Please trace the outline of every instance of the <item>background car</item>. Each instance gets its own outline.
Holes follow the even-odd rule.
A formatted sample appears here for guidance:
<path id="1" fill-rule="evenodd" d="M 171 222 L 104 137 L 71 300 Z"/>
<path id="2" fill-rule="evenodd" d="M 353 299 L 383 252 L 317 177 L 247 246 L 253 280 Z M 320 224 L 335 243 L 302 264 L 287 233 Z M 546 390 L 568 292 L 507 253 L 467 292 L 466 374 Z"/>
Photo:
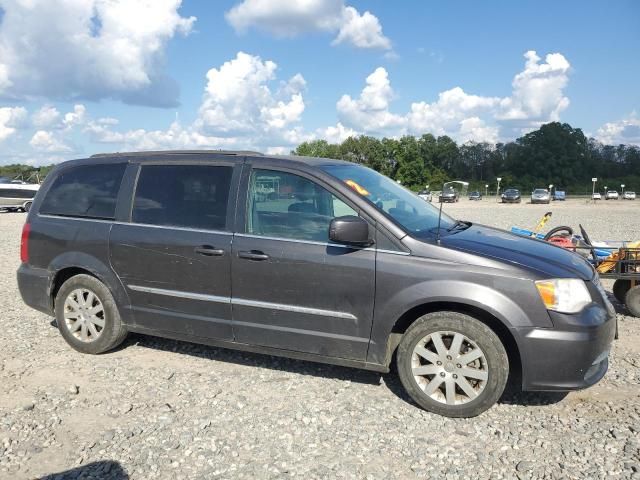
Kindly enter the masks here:
<path id="1" fill-rule="evenodd" d="M 458 202 L 459 198 L 459 194 L 458 193 L 455 189 L 451 188 L 451 189 L 444 190 L 439 196 L 439 202 L 442 203 L 447 203 L 445 202 L 451 203 Z"/>
<path id="2" fill-rule="evenodd" d="M 613 190 L 610 190 L 605 193 L 605 200 L 617 200 L 619 199 L 619 195 L 617 191 Z"/>
<path id="3" fill-rule="evenodd" d="M 482 200 L 482 196 L 480 192 L 476 191 L 472 191 L 469 196 L 469 200 L 476 201 Z"/>
<path id="4" fill-rule="evenodd" d="M 553 196 L 553 200 L 556 201 L 565 201 L 566 199 L 566 192 L 563 190 L 556 190 Z"/>
<path id="5" fill-rule="evenodd" d="M 505 190 L 501 196 L 501 203 L 521 203 L 521 195 L 519 189 L 510 188 Z"/>
<path id="6" fill-rule="evenodd" d="M 633 191 L 628 191 L 624 193 L 623 198 L 623 199 L 628 200 L 635 200 L 636 198 L 636 193 Z"/>
<path id="7" fill-rule="evenodd" d="M 595 200 L 601 200 L 602 198 L 601 194 L 599 192 L 595 192 L 594 194 L 593 192 L 592 199 Z"/>
<path id="8" fill-rule="evenodd" d="M 426 201 L 431 202 L 432 202 L 432 195 L 431 191 L 427 190 L 423 190 L 418 193 L 418 195 L 419 197 Z"/>
<path id="9" fill-rule="evenodd" d="M 551 200 L 550 194 L 548 190 L 539 188 L 534 190 L 531 195 L 531 203 L 534 204 L 540 203 L 549 204 Z"/>

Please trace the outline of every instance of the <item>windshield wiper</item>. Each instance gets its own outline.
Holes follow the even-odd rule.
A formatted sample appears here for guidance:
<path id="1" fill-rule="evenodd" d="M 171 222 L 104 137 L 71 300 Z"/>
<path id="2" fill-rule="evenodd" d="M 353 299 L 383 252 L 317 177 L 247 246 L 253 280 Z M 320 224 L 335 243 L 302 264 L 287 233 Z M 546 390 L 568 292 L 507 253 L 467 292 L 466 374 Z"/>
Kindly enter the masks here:
<path id="1" fill-rule="evenodd" d="M 467 221 L 457 220 L 456 221 L 452 226 L 447 229 L 447 232 L 450 232 L 454 230 L 462 230 L 466 229 L 470 227 L 472 223 Z"/>

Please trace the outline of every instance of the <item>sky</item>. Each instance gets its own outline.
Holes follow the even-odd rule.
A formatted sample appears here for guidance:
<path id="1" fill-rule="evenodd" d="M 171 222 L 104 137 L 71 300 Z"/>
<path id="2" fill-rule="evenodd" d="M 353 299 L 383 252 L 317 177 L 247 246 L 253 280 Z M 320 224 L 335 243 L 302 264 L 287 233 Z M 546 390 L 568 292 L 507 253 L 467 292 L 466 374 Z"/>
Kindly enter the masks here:
<path id="1" fill-rule="evenodd" d="M 604 2 L 589 0 L 518 2 L 506 1 L 461 1 L 218 0 L 0 0 L 0 164 L 21 163 L 43 165 L 102 152 L 196 148 L 257 150 L 272 153 L 288 153 L 301 142 L 322 139 L 337 143 L 352 135 L 399 137 L 403 135 L 448 135 L 459 142 L 510 141 L 550 121 L 564 121 L 606 144 L 640 144 L 640 2 L 633 0 Z"/>

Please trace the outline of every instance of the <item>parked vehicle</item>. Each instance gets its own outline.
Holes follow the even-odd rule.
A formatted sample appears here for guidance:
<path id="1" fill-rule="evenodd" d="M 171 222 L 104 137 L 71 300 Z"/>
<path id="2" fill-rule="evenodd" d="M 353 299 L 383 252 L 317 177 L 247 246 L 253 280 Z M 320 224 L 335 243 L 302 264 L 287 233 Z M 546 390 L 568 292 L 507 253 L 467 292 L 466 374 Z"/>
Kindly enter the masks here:
<path id="1" fill-rule="evenodd" d="M 556 201 L 565 201 L 566 199 L 566 192 L 563 190 L 555 190 L 553 197 L 553 200 Z"/>
<path id="2" fill-rule="evenodd" d="M 531 195 L 531 203 L 534 204 L 541 203 L 546 204 L 550 204 L 551 198 L 549 191 L 545 189 L 535 189 Z"/>
<path id="3" fill-rule="evenodd" d="M 454 219 L 383 175 L 360 165 L 331 159 L 213 151 L 122 153 L 66 162 L 54 168 L 36 196 L 22 232 L 18 286 L 25 304 L 54 317 L 63 338 L 76 350 L 94 355 L 117 347 L 130 331 L 205 344 L 387 372 L 394 358 L 402 384 L 416 404 L 432 412 L 455 417 L 475 416 L 499 400 L 511 372 L 524 390 L 570 390 L 588 387 L 602 379 L 608 367 L 608 354 L 615 331 L 615 313 L 587 260 L 575 253 L 501 230 Z M 269 201 L 258 201 L 267 182 L 276 192 Z"/>
<path id="4" fill-rule="evenodd" d="M 428 202 L 432 202 L 432 195 L 431 191 L 427 190 L 423 190 L 418 193 L 418 195 L 419 197 Z"/>
<path id="5" fill-rule="evenodd" d="M 613 190 L 610 190 L 605 193 L 605 200 L 617 200 L 619 199 L 619 195 L 617 191 Z"/>
<path id="6" fill-rule="evenodd" d="M 501 196 L 501 203 L 521 203 L 521 195 L 519 189 L 510 188 L 505 190 Z"/>
<path id="7" fill-rule="evenodd" d="M 601 194 L 598 192 L 594 192 L 592 195 L 592 199 L 595 200 L 601 200 L 602 198 Z"/>
<path id="8" fill-rule="evenodd" d="M 459 201 L 459 194 L 457 190 L 453 188 L 448 188 L 441 192 L 439 196 L 439 202 L 442 203 L 454 203 Z"/>
<path id="9" fill-rule="evenodd" d="M 0 209 L 9 210 L 20 210 L 28 212 L 31 207 L 34 198 L 41 185 L 35 184 L 25 184 L 9 182 L 10 183 L 0 183 Z"/>
<path id="10" fill-rule="evenodd" d="M 469 196 L 469 200 L 475 201 L 479 201 L 482 200 L 482 194 L 478 191 L 472 191 Z"/>
<path id="11" fill-rule="evenodd" d="M 636 193 L 633 191 L 625 191 L 623 195 L 623 199 L 628 200 L 635 200 L 636 198 Z"/>

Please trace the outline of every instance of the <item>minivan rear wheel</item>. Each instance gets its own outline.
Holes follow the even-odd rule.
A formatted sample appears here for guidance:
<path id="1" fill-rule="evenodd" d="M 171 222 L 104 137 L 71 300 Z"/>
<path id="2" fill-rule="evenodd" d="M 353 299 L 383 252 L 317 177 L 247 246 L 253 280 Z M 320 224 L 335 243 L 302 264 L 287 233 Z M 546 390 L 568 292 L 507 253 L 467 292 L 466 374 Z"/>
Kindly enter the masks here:
<path id="1" fill-rule="evenodd" d="M 456 312 L 434 312 L 422 316 L 411 325 L 403 336 L 397 351 L 397 367 L 402 384 L 413 400 L 424 409 L 447 417 L 475 417 L 496 403 L 504 391 L 509 373 L 509 363 L 506 351 L 498 336 L 484 323 L 468 315 Z"/>
<path id="2" fill-rule="evenodd" d="M 114 298 L 108 288 L 96 278 L 85 274 L 79 274 L 68 279 L 60 288 L 55 299 L 55 314 L 58 327 L 63 337 L 72 348 L 83 353 L 96 354 L 102 353 L 117 347 L 126 337 L 127 331 L 121 320 Z"/>

